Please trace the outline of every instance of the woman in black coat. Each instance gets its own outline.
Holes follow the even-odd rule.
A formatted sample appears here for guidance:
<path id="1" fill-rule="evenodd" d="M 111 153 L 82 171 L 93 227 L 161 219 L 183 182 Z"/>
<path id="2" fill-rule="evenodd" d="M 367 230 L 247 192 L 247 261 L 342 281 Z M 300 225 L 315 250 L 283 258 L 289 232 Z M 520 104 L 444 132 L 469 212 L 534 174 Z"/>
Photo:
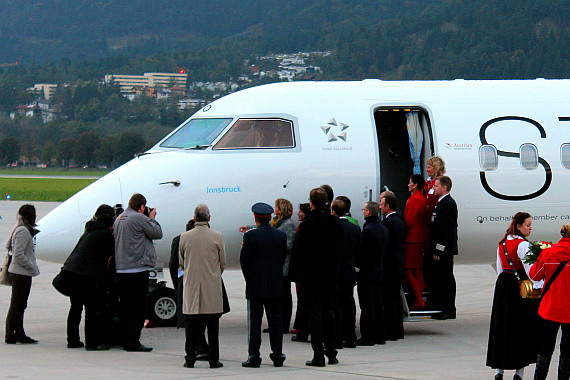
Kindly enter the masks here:
<path id="1" fill-rule="evenodd" d="M 114 220 L 114 211 L 112 207 L 107 205 L 101 205 L 97 210 L 94 219 L 87 222 L 84 233 L 79 240 L 76 246 L 64 264 L 62 272 L 72 285 L 73 290 L 70 296 L 71 307 L 68 314 L 67 329 L 68 348 L 79 348 L 84 346 L 80 340 L 79 327 L 83 308 L 85 308 L 85 345 L 86 350 L 108 350 L 109 346 L 102 340 L 101 317 L 103 306 L 103 302 L 110 258 L 114 256 L 114 239 L 112 233 L 112 228 Z"/>

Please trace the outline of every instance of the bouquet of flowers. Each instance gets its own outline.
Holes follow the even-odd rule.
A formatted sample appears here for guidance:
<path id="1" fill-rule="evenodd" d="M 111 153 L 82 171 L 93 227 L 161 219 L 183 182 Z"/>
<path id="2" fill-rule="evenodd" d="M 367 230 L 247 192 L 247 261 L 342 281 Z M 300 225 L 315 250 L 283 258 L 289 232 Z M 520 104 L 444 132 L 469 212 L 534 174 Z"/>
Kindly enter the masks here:
<path id="1" fill-rule="evenodd" d="M 529 250 L 524 259 L 523 260 L 524 263 L 533 265 L 537 260 L 542 250 L 549 248 L 552 246 L 552 242 L 540 241 L 533 241 L 535 242 L 530 242 Z"/>

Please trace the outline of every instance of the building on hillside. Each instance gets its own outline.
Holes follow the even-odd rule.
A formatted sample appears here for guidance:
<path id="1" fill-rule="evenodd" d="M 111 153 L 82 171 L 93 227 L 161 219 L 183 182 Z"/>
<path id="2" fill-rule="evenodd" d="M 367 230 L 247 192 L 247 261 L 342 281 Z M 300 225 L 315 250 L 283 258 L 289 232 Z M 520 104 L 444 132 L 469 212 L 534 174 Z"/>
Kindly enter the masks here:
<path id="1" fill-rule="evenodd" d="M 133 86 L 152 87 L 158 88 L 159 87 L 166 88 L 174 86 L 186 87 L 187 77 L 187 73 L 144 73 L 144 75 L 119 75 L 113 74 L 105 76 L 105 83 L 109 83 L 113 82 L 120 86 L 121 92 L 125 93 L 130 92 Z"/>
<path id="2" fill-rule="evenodd" d="M 36 84 L 32 87 L 27 89 L 29 90 L 28 91 L 36 92 L 36 93 L 40 94 L 43 99 L 49 101 L 53 96 L 56 90 L 57 86 L 57 84 Z"/>

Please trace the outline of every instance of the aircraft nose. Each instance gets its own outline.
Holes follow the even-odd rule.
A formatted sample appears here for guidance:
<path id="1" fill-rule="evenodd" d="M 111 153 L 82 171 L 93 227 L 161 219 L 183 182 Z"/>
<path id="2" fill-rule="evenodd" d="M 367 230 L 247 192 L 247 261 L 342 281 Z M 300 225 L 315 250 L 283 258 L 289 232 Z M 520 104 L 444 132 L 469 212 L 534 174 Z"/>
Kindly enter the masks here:
<path id="1" fill-rule="evenodd" d="M 81 235 L 85 222 L 89 219 L 80 214 L 77 201 L 70 200 L 60 205 L 37 222 L 37 227 L 40 232 L 36 236 L 36 255 L 39 259 L 51 262 L 62 263 L 70 254 Z"/>

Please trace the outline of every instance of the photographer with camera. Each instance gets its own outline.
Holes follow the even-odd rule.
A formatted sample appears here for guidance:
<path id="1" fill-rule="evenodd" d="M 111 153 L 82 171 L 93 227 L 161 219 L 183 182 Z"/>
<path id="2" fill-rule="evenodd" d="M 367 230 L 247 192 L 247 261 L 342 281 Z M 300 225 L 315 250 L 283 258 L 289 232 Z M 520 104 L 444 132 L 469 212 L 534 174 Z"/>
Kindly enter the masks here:
<path id="1" fill-rule="evenodd" d="M 116 220 L 114 224 L 116 268 L 120 301 L 120 321 L 123 349 L 132 352 L 148 352 L 153 349 L 140 344 L 141 331 L 144 326 L 146 301 L 149 283 L 149 271 L 155 267 L 157 256 L 152 240 L 163 238 L 160 224 L 155 220 L 156 210 L 146 206 L 146 199 L 142 194 L 136 193 L 130 198 L 128 207 Z"/>

